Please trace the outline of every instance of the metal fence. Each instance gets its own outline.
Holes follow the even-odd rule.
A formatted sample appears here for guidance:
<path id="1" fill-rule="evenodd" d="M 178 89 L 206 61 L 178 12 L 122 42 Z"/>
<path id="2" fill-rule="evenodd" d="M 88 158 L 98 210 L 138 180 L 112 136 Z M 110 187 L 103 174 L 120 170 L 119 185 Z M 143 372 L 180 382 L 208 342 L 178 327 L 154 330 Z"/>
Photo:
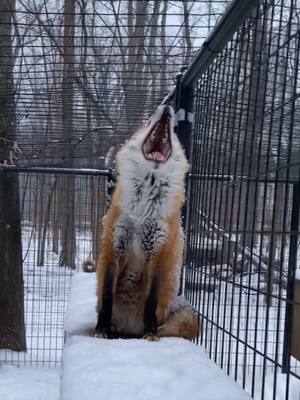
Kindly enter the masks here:
<path id="1" fill-rule="evenodd" d="M 234 1 L 200 51 L 199 55 L 179 80 L 177 88 L 165 101 L 170 101 L 174 95 L 179 118 L 178 131 L 180 136 L 185 135 L 184 143 L 190 156 L 191 167 L 186 214 L 186 265 L 183 283 L 184 293 L 198 311 L 202 324 L 200 343 L 206 347 L 210 357 L 257 399 L 299 399 L 300 387 L 300 351 L 299 347 L 300 293 L 299 217 L 300 199 L 300 84 L 299 80 L 300 42 L 300 2 L 296 0 L 265 1 Z M 186 135 L 192 132 L 191 115 L 194 106 L 192 146 Z"/>
<path id="2" fill-rule="evenodd" d="M 96 171 L 90 170 L 82 171 L 48 168 L 15 168 L 14 172 L 0 172 L 18 180 L 21 212 L 21 223 L 23 266 L 25 320 L 27 352 L 14 352 L 7 350 L 0 350 L 0 361 L 10 364 L 24 365 L 54 366 L 61 363 L 61 355 L 64 343 L 64 320 L 71 280 L 74 270 L 81 269 L 84 261 L 89 258 L 96 259 L 97 249 L 101 227 L 101 221 L 105 210 L 107 195 L 107 177 L 109 171 Z"/>
<path id="3" fill-rule="evenodd" d="M 182 291 L 197 310 L 202 321 L 202 332 L 199 340 L 206 348 L 211 358 L 244 387 L 255 399 L 299 399 L 300 372 L 299 325 L 300 316 L 299 289 L 300 125 L 299 67 L 300 51 L 300 0 L 289 0 L 234 0 L 185 73 L 178 77 L 176 89 L 164 100 L 175 104 L 178 119 L 177 132 L 190 159 L 191 168 L 188 186 L 188 200 L 184 211 L 186 231 L 186 255 Z M 71 277 L 74 269 L 79 268 L 85 258 L 96 255 L 100 222 L 105 208 L 108 171 L 99 172 L 40 168 L 16 168 L 9 172 L 4 173 L 18 176 L 21 212 L 27 353 L 0 352 L 0 359 L 9 363 L 51 365 L 59 364 L 63 341 L 63 320 Z M 18 57 L 17 72 L 22 78 L 19 91 L 17 134 L 19 146 L 28 159 L 53 165 L 60 161 L 63 128 L 54 125 L 61 117 L 61 99 L 46 98 L 52 116 L 46 124 L 43 118 L 50 115 L 43 107 L 41 123 L 36 127 L 33 123 L 41 113 L 37 106 L 43 85 L 56 72 L 49 67 L 69 63 L 59 59 L 59 48 L 51 40 L 62 37 L 54 18 L 63 16 L 52 10 L 31 10 L 29 2 L 28 8 L 17 8 L 18 25 L 23 26 L 23 16 L 38 15 L 23 36 L 30 39 L 28 32 L 32 29 L 39 50 L 52 49 L 53 62 L 49 63 L 43 58 L 45 73 L 34 77 L 27 92 L 30 73 L 27 66 L 37 66 L 25 51 Z M 93 165 L 94 158 L 100 154 L 102 166 L 111 144 L 119 143 L 126 133 L 116 117 L 125 106 L 126 99 L 124 94 L 131 81 L 120 92 L 114 70 L 104 103 L 117 124 L 108 128 L 106 115 L 99 117 L 96 112 L 103 99 L 97 97 L 101 90 L 93 74 L 87 84 L 97 101 L 84 91 L 77 103 L 84 112 L 75 114 L 77 123 L 71 136 L 77 149 L 82 144 L 82 133 L 103 128 L 102 136 L 88 140 L 88 150 L 77 151 L 76 156 L 84 158 L 84 163 L 72 165 Z M 142 112 L 133 109 L 142 119 L 162 95 L 161 89 Z M 34 31 L 35 23 L 44 33 L 51 26 L 50 43 L 40 43 L 40 30 Z M 118 63 L 112 61 L 110 47 L 117 44 L 112 41 L 107 43 L 108 53 L 104 59 L 107 65 L 116 67 Z M 69 77 L 82 91 L 82 78 L 74 73 Z M 79 15 L 84 29 L 84 15 L 93 16 L 97 8 Z M 36 144 L 36 133 L 42 127 L 45 134 L 40 135 L 40 145 Z M 154 72 L 149 87 L 163 76 Z M 89 28 L 95 40 L 99 34 L 92 24 Z M 23 101 L 29 94 L 36 99 L 28 105 Z M 96 69 L 99 63 L 96 52 L 92 67 Z M 100 150 L 93 147 L 98 139 L 102 144 Z M 143 79 L 151 73 L 146 69 L 141 75 Z M 90 110 L 93 116 L 90 128 L 88 117 Z M 116 101 L 116 87 L 122 101 Z M 62 89 L 60 85 L 54 92 L 61 95 Z M 76 42 L 75 49 L 87 46 Z M 101 47 L 99 42 L 93 44 L 92 49 Z M 135 43 L 136 48 L 143 48 L 143 43 Z M 147 100 L 153 92 L 147 88 Z M 132 106 L 136 100 L 134 96 L 128 104 Z M 160 13 L 153 8 L 153 18 Z M 53 104 L 59 104 L 58 109 L 51 110 Z M 51 127 L 48 141 L 48 122 Z M 109 38 L 101 33 L 101 40 Z M 167 86 L 171 85 L 169 72 Z"/>

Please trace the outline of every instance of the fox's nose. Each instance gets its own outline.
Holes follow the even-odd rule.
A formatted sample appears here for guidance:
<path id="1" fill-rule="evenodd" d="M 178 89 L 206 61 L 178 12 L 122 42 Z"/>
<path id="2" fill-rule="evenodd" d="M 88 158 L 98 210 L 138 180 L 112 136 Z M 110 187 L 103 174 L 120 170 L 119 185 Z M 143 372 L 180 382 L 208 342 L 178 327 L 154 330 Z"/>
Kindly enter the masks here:
<path id="1" fill-rule="evenodd" d="M 168 105 L 167 104 L 164 108 L 162 115 L 162 116 L 167 117 L 165 116 L 170 116 L 171 114 L 171 107 Z"/>

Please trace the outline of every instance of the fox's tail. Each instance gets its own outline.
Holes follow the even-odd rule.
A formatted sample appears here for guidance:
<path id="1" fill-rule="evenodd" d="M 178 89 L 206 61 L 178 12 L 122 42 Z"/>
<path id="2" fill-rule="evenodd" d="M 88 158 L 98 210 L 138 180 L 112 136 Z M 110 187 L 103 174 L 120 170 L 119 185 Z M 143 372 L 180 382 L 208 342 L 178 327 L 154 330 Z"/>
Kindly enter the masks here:
<path id="1" fill-rule="evenodd" d="M 194 309 L 185 301 L 184 305 L 181 298 L 179 297 L 176 299 L 180 299 L 180 303 L 172 309 L 169 315 L 163 324 L 159 326 L 157 334 L 160 337 L 182 337 L 191 340 L 195 339 L 198 337 L 200 329 L 200 323 L 197 315 Z"/>

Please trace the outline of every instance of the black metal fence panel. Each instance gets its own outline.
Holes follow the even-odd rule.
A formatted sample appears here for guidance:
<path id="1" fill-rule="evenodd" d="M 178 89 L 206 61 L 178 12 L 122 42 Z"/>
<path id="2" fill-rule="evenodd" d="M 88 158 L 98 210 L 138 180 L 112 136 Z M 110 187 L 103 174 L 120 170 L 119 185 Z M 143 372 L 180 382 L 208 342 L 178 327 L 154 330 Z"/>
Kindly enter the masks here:
<path id="1" fill-rule="evenodd" d="M 18 365 L 29 365 L 52 366 L 60 364 L 62 351 L 64 343 L 64 319 L 72 276 L 75 270 L 81 270 L 85 260 L 90 259 L 96 260 L 98 247 L 100 242 L 101 222 L 105 211 L 107 194 L 106 176 L 56 174 L 52 173 L 12 172 L 0 172 L 0 180 L 4 174 L 18 177 L 21 214 L 21 225 L 22 241 L 25 321 L 27 352 L 14 352 L 7 350 L 0 350 L 0 362 Z"/>
<path id="2" fill-rule="evenodd" d="M 185 294 L 198 311 L 202 324 L 201 342 L 214 360 L 256 399 L 299 399 L 300 364 L 296 342 L 300 337 L 294 321 L 300 320 L 299 303 L 296 298 L 300 267 L 299 241 L 300 129 L 299 72 L 300 50 L 300 4 L 299 0 L 271 1 L 265 0 L 253 9 L 251 16 L 236 30 L 233 37 L 211 62 L 195 85 L 194 96 L 194 123 L 189 202 L 185 280 Z"/>

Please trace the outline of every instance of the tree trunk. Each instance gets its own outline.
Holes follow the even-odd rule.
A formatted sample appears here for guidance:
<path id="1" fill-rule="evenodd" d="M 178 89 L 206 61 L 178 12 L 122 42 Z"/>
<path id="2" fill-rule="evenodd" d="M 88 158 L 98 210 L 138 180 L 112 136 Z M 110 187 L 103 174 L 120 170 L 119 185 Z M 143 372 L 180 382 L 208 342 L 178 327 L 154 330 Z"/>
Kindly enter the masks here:
<path id="1" fill-rule="evenodd" d="M 43 266 L 44 264 L 45 247 L 46 243 L 46 236 L 49 225 L 50 217 L 50 213 L 51 207 L 53 203 L 53 199 L 55 192 L 57 180 L 55 179 L 53 183 L 49 193 L 45 211 L 44 213 L 42 226 L 41 229 L 41 236 L 39 239 L 38 251 L 37 262 L 37 266 Z"/>
<path id="2" fill-rule="evenodd" d="M 62 131 L 66 138 L 63 138 L 66 143 L 64 154 L 64 165 L 72 168 L 73 162 L 72 142 L 73 136 L 73 102 L 74 92 L 73 88 L 74 70 L 74 42 L 75 20 L 75 0 L 65 0 L 64 17 L 64 36 L 63 65 L 62 96 Z M 75 186 L 75 177 L 62 178 L 63 184 L 61 195 L 62 205 L 61 236 L 62 241 L 59 262 L 60 266 L 67 266 L 73 269 L 76 268 L 75 259 L 76 248 L 74 204 Z"/>
<path id="3" fill-rule="evenodd" d="M 152 77 L 151 100 L 148 111 L 147 112 L 151 115 L 156 105 L 157 107 L 156 100 L 156 88 L 160 66 L 160 62 L 156 64 L 157 56 L 155 53 L 155 48 L 158 35 L 158 30 L 159 26 L 158 24 L 160 12 L 161 0 L 154 1 L 153 12 L 153 16 L 152 14 L 150 24 L 151 26 L 148 53 L 146 63 L 145 63 L 148 67 L 148 77 L 150 82 Z"/>
<path id="4" fill-rule="evenodd" d="M 75 224 L 75 177 L 72 176 L 68 177 L 62 177 L 62 190 L 61 194 L 62 198 L 61 219 L 61 250 L 59 260 L 59 265 L 75 269 L 76 267 L 75 257 L 76 253 L 76 247 Z"/>
<path id="5" fill-rule="evenodd" d="M 187 67 L 191 59 L 191 55 L 192 45 L 190 33 L 190 15 L 189 17 L 190 6 L 189 1 L 184 0 L 182 1 L 183 5 L 183 9 L 184 27 L 184 39 L 185 43 L 184 50 L 185 51 L 184 62 L 184 63 Z"/>
<path id="6" fill-rule="evenodd" d="M 137 127 L 138 120 L 141 118 L 141 114 L 144 110 L 144 104 L 146 97 L 146 91 L 147 87 L 143 85 L 144 67 L 144 52 L 145 30 L 148 1 L 138 1 L 136 4 L 136 18 L 133 31 L 128 31 L 132 34 L 128 36 L 128 51 L 127 62 L 128 66 L 123 65 L 123 71 L 122 84 L 125 97 L 125 106 L 128 124 L 131 131 Z M 133 21 L 133 1 L 128 1 L 128 26 L 132 25 Z"/>
<path id="7" fill-rule="evenodd" d="M 163 3 L 162 13 L 161 18 L 161 47 L 162 57 L 161 78 L 160 97 L 162 101 L 163 99 L 167 93 L 168 89 L 164 86 L 167 81 L 167 60 L 166 39 L 166 21 L 167 11 L 168 1 L 164 0 Z"/>
<path id="8" fill-rule="evenodd" d="M 0 349 L 8 349 L 16 351 L 26 351 L 26 342 L 24 316 L 24 296 L 22 262 L 21 223 L 19 200 L 19 196 L 18 179 L 17 175 L 1 173 L 0 176 Z M 12 14 L 15 8 L 15 0 L 0 1 L 0 136 L 5 140 L 16 141 L 15 122 L 15 109 L 13 81 L 12 46 Z"/>
<path id="9" fill-rule="evenodd" d="M 54 253 L 58 255 L 59 253 L 59 244 L 60 232 L 60 228 L 59 203 L 61 183 L 61 182 L 58 178 L 58 181 L 56 185 L 56 189 L 54 191 L 53 207 L 52 218 L 52 249 Z"/>
<path id="10" fill-rule="evenodd" d="M 86 112 L 86 133 L 89 143 L 91 158 L 92 163 L 95 168 L 99 167 L 97 159 L 97 144 L 94 140 L 91 129 L 92 129 L 92 109 L 90 100 L 86 92 L 89 88 L 88 69 L 88 63 L 87 65 L 88 57 L 88 42 L 89 36 L 88 29 L 86 21 L 87 7 L 87 0 L 81 0 L 80 5 L 81 24 L 82 32 L 81 44 L 82 50 L 82 54 L 80 64 L 83 84 L 85 89 L 82 94 L 84 101 Z"/>

